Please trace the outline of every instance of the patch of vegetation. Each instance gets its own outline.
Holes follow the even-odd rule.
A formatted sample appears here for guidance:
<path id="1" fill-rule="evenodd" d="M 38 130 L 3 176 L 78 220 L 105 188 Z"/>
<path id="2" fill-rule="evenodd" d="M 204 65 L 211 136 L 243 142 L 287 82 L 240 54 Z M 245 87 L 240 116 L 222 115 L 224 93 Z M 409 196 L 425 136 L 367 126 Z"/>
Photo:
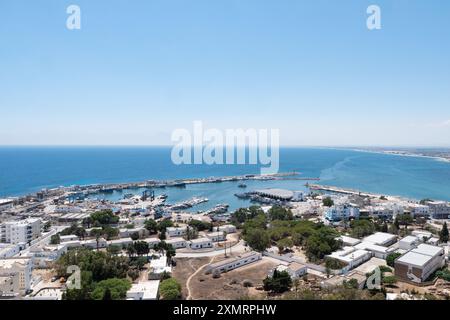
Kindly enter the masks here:
<path id="1" fill-rule="evenodd" d="M 267 276 L 263 281 L 264 289 L 265 291 L 269 291 L 275 293 L 282 293 L 289 290 L 292 286 L 292 280 L 288 272 L 286 271 L 282 271 L 280 272 L 276 270 L 274 270 L 272 277 Z"/>
<path id="2" fill-rule="evenodd" d="M 401 256 L 401 254 L 399 253 L 394 253 L 396 252 L 388 254 L 386 258 L 387 264 L 388 266 L 393 267 L 395 266 L 395 260 Z"/>
<path id="3" fill-rule="evenodd" d="M 177 281 L 177 280 L 173 278 L 169 278 L 162 281 L 161 281 L 159 289 L 160 297 L 163 300 L 176 300 L 181 298 L 181 286 Z"/>

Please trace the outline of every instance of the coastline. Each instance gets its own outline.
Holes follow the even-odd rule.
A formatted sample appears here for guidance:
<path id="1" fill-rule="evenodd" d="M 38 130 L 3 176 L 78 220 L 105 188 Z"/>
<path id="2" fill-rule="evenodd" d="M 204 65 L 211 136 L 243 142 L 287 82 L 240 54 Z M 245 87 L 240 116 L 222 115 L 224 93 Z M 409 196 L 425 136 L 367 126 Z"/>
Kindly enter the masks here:
<path id="1" fill-rule="evenodd" d="M 349 150 L 358 152 L 362 152 L 380 154 L 399 156 L 409 157 L 424 158 L 432 159 L 438 161 L 446 162 L 450 163 L 450 158 L 448 158 L 440 156 L 433 156 L 417 153 L 405 151 L 395 150 L 378 150 L 380 151 L 368 149 L 354 148 L 342 148 L 342 150 Z"/>

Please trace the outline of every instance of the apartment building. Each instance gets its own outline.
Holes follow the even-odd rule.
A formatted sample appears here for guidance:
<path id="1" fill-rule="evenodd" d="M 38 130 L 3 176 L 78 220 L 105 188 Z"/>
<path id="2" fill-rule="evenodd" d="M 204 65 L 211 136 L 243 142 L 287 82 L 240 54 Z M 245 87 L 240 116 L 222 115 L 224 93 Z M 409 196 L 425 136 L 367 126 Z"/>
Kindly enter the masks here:
<path id="1" fill-rule="evenodd" d="M 450 206 L 447 202 L 443 201 L 429 201 L 425 203 L 429 206 L 430 210 L 431 217 L 435 219 L 449 219 L 450 217 Z"/>
<path id="2" fill-rule="evenodd" d="M 0 290 L 3 296 L 12 296 L 23 295 L 30 289 L 32 266 L 32 258 L 20 257 L 22 258 L 9 258 L 0 260 Z"/>
<path id="3" fill-rule="evenodd" d="M 325 218 L 329 221 L 335 222 L 336 221 L 340 221 L 344 219 L 357 218 L 359 218 L 360 214 L 360 212 L 359 208 L 348 205 L 343 205 L 341 206 L 335 206 L 331 207 L 327 210 L 325 214 Z"/>
<path id="4" fill-rule="evenodd" d="M 17 221 L 8 221 L 1 224 L 0 229 L 0 242 L 5 243 L 15 244 L 22 243 L 28 243 L 37 238 L 41 235 L 41 220 L 38 218 L 29 218 L 29 219 Z"/>

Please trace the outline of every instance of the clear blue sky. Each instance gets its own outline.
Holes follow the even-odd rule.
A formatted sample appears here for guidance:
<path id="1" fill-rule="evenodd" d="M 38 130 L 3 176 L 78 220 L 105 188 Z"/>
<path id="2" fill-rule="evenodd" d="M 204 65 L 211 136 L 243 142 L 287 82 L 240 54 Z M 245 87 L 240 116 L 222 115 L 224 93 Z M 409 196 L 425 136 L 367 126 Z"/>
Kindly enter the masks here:
<path id="1" fill-rule="evenodd" d="M 307 0 L 141 0 L 126 1 L 102 0 L 43 1 L 0 0 L 0 145 L 60 144 L 135 145 L 170 144 L 170 133 L 177 128 L 192 128 L 192 120 L 202 120 L 208 128 L 279 128 L 283 145 L 417 145 L 450 146 L 450 0 L 371 0 Z M 366 28 L 366 8 L 371 4 L 380 5 L 382 12 L 382 30 L 370 31 Z M 82 30 L 66 30 L 66 7 L 74 3 L 81 7 Z"/>

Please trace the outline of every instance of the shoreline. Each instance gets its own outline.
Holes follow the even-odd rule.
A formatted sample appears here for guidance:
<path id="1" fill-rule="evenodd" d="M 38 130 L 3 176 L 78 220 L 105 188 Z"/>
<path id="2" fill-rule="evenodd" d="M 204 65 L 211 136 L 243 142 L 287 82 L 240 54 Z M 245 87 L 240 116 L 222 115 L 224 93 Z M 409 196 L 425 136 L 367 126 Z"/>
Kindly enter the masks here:
<path id="1" fill-rule="evenodd" d="M 380 151 L 367 149 L 347 148 L 341 150 L 349 150 L 358 152 L 362 152 L 380 154 L 398 156 L 408 157 L 425 158 L 432 159 L 438 161 L 450 163 L 450 158 L 448 158 L 440 156 L 433 156 L 410 152 L 406 151 L 395 150 L 389 151 L 391 150 L 378 150 Z"/>

